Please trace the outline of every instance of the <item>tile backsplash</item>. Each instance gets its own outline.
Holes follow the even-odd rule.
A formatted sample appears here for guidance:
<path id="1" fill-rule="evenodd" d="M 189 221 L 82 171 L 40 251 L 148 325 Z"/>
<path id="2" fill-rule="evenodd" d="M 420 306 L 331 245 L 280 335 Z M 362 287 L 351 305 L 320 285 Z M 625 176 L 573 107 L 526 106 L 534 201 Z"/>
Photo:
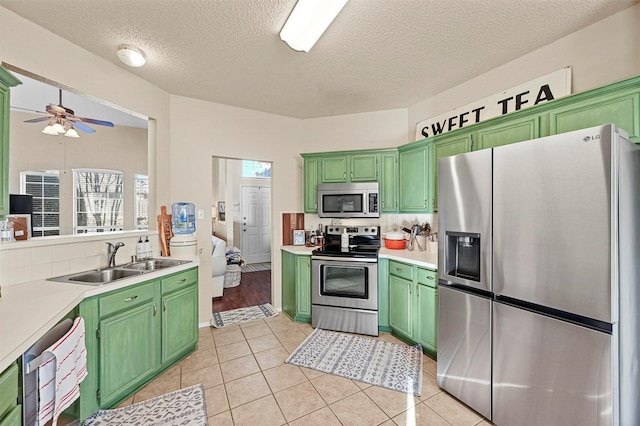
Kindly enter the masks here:
<path id="1" fill-rule="evenodd" d="M 437 232 L 437 214 L 382 214 L 380 218 L 364 219 L 339 219 L 343 225 L 350 225 L 354 226 L 365 225 L 373 225 L 380 226 L 380 230 L 383 234 L 388 231 L 391 231 L 395 229 L 399 230 L 403 227 L 410 228 L 413 224 L 418 224 L 422 225 L 426 222 L 430 224 L 433 232 Z M 305 214 L 304 221 L 306 230 L 316 229 L 320 223 L 324 226 L 332 224 L 336 219 L 324 218 L 320 218 L 314 214 Z"/>
<path id="2" fill-rule="evenodd" d="M 107 266 L 107 242 L 123 241 L 126 245 L 119 249 L 116 256 L 116 264 L 122 264 L 130 261 L 132 256 L 136 254 L 136 245 L 140 236 L 148 236 L 152 244 L 154 256 L 159 256 L 159 244 L 157 231 L 135 231 L 96 236 L 85 236 L 36 238 L 26 241 L 21 241 L 0 244 L 0 286 L 4 287 L 16 284 L 99 268 Z"/>

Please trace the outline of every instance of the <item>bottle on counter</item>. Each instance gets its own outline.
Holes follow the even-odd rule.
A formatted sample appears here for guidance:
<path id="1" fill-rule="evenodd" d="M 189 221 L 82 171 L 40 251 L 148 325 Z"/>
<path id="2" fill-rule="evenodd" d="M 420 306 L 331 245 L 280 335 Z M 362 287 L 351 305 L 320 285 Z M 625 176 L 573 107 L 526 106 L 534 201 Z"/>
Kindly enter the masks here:
<path id="1" fill-rule="evenodd" d="M 152 248 L 151 243 L 149 240 L 148 235 L 145 240 L 144 245 L 145 258 L 151 258 L 152 256 Z"/>
<path id="2" fill-rule="evenodd" d="M 313 231 L 311 231 L 311 236 L 310 234 L 309 242 L 310 246 L 315 246 L 317 242 L 317 238 L 315 230 Z"/>
<path id="3" fill-rule="evenodd" d="M 140 237 L 138 243 L 137 241 L 136 250 L 136 258 L 139 260 L 144 259 L 145 255 L 144 250 L 144 244 L 141 237 Z"/>
<path id="4" fill-rule="evenodd" d="M 346 249 L 349 247 L 349 236 L 347 232 L 347 227 L 343 228 L 343 232 L 341 235 L 341 248 Z"/>

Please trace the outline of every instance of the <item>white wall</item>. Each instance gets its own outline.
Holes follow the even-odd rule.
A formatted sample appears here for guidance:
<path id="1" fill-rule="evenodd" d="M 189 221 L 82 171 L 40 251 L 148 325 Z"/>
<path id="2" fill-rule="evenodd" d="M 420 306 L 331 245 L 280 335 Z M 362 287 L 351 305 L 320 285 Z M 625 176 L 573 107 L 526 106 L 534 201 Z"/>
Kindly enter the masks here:
<path id="1" fill-rule="evenodd" d="M 573 69 L 573 84 L 572 93 L 577 93 L 602 86 L 640 74 L 640 4 L 631 7 L 506 64 L 410 107 L 408 113 L 407 141 L 415 140 L 416 124 L 420 121 L 446 112 L 474 101 L 499 92 L 570 65 Z"/>

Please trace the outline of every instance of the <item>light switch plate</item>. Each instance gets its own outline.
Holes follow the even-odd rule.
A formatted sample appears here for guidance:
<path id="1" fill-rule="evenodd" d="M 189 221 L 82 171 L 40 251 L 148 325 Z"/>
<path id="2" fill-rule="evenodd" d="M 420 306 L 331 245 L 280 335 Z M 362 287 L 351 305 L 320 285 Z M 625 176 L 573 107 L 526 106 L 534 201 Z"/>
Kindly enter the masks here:
<path id="1" fill-rule="evenodd" d="M 198 219 L 204 219 L 204 210 L 200 209 L 197 211 L 197 215 Z"/>

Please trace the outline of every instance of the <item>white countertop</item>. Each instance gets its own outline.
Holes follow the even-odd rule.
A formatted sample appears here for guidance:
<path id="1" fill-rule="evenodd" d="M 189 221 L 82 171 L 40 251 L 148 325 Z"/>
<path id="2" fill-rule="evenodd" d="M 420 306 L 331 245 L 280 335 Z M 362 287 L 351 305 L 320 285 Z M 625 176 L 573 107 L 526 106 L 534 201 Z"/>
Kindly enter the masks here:
<path id="1" fill-rule="evenodd" d="M 318 246 L 293 245 L 287 245 L 285 246 L 281 246 L 281 249 L 290 253 L 297 255 L 311 255 L 312 251 L 320 247 Z"/>
<path id="2" fill-rule="evenodd" d="M 149 272 L 129 278 L 118 280 L 111 284 L 96 286 L 81 284 L 74 284 L 40 280 L 3 287 L 0 299 L 0 372 L 7 368 L 41 337 L 71 311 L 85 298 L 97 295 L 129 286 L 133 284 L 155 279 L 165 275 L 199 266 L 199 260 L 177 266 Z"/>

